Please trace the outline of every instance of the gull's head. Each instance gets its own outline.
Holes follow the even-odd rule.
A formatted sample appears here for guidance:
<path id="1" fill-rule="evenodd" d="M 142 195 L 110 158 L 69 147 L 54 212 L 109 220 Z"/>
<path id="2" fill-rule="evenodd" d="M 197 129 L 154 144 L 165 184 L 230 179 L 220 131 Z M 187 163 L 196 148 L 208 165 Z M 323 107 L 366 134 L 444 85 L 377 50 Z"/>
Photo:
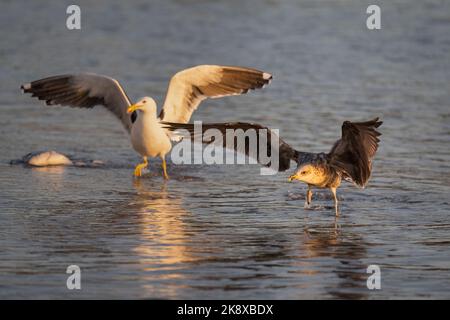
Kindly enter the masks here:
<path id="1" fill-rule="evenodd" d="M 318 166 L 314 166 L 313 164 L 304 164 L 299 166 L 294 174 L 289 177 L 288 181 L 290 182 L 296 180 L 298 180 L 304 182 L 308 184 L 316 185 L 322 183 L 326 177 L 326 172 L 325 174 L 324 169 Z"/>
<path id="2" fill-rule="evenodd" d="M 156 102 L 150 97 L 144 97 L 141 99 L 136 103 L 128 107 L 127 112 L 129 114 L 139 110 L 142 112 L 152 112 L 156 114 L 157 106 L 156 107 Z"/>

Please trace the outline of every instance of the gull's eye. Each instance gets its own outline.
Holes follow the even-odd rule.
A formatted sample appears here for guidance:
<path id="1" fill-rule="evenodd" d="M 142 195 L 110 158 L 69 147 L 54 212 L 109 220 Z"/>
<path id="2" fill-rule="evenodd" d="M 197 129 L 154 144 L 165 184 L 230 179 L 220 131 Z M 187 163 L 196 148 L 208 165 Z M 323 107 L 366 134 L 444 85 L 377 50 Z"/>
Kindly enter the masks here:
<path id="1" fill-rule="evenodd" d="M 302 172 L 299 174 L 304 175 L 306 174 L 306 171 L 300 171 Z"/>
<path id="2" fill-rule="evenodd" d="M 143 100 L 143 103 L 146 103 L 146 100 Z"/>

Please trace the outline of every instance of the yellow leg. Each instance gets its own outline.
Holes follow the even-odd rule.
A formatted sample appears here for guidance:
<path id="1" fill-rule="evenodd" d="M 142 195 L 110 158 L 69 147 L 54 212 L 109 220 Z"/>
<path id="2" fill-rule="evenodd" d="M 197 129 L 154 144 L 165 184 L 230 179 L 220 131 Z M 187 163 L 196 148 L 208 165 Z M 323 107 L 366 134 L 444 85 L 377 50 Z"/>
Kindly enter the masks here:
<path id="1" fill-rule="evenodd" d="M 144 162 L 139 164 L 135 167 L 134 174 L 135 177 L 139 177 L 142 176 L 142 170 L 148 166 L 148 164 L 147 157 L 143 157 Z"/>
<path id="2" fill-rule="evenodd" d="M 169 177 L 167 173 L 166 161 L 163 157 L 162 162 L 162 166 L 164 179 L 168 180 L 169 178 Z"/>

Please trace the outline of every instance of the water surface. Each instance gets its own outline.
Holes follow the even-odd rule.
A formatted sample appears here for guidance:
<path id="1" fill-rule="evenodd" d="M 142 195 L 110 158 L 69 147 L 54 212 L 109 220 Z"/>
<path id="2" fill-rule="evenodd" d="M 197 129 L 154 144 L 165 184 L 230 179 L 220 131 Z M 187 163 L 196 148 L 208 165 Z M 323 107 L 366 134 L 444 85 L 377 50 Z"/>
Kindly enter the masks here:
<path id="1" fill-rule="evenodd" d="M 369 32 L 365 26 L 366 1 L 230 1 L 218 2 L 196 1 L 95 1 L 78 1 L 82 9 L 82 31 L 68 31 L 65 27 L 65 8 L 70 3 L 4 1 L 0 13 L 0 298 L 229 298 L 280 299 L 321 298 L 450 298 L 450 220 L 449 216 L 450 172 L 450 97 L 448 84 L 450 80 L 450 3 L 442 1 L 382 1 L 382 30 Z M 290 172 L 260 177 L 258 166 L 169 165 L 170 182 L 162 181 L 159 160 L 152 160 L 149 174 L 136 182 L 132 177 L 133 166 L 139 161 L 118 121 L 103 109 L 84 110 L 49 108 L 19 93 L 19 84 L 53 74 L 82 71 L 103 73 L 120 79 L 132 100 L 149 94 L 162 104 L 169 77 L 180 69 L 203 63 L 252 66 L 273 73 L 274 81 L 266 89 L 244 96 L 204 102 L 193 118 L 205 121 L 251 121 L 278 128 L 282 137 L 298 149 L 326 153 L 339 136 L 343 120 L 364 120 L 378 115 L 384 120 L 382 141 L 369 185 L 364 191 L 345 184 L 339 190 L 343 215 L 335 222 L 329 194 L 325 190 L 314 193 L 315 210 L 303 210 L 305 185 L 286 182 Z M 105 161 L 99 168 L 32 168 L 9 165 L 9 161 L 32 151 L 53 149 L 83 159 Z M 66 268 L 73 263 L 82 269 L 82 291 L 66 290 Z M 366 269 L 371 263 L 381 266 L 382 290 L 368 290 Z"/>

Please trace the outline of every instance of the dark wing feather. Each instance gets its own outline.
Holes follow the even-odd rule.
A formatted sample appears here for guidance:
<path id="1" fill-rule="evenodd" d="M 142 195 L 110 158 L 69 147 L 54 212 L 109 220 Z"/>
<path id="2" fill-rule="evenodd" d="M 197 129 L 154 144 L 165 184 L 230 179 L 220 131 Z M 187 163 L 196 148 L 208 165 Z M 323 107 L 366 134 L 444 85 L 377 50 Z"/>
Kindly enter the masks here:
<path id="1" fill-rule="evenodd" d="M 359 186 L 364 187 L 367 183 L 370 177 L 372 168 L 372 160 L 378 148 L 379 138 L 381 134 L 376 129 L 383 123 L 376 118 L 366 122 L 355 122 L 345 121 L 342 126 L 342 138 L 336 142 L 328 155 L 330 165 L 335 167 L 344 174 L 344 178 L 349 178 Z"/>
<path id="2" fill-rule="evenodd" d="M 232 146 L 235 151 L 250 156 L 250 144 L 251 138 L 245 139 L 243 145 L 239 146 L 236 135 L 227 135 L 227 130 L 232 130 L 235 132 L 240 129 L 247 133 L 249 129 L 255 130 L 255 138 L 257 139 L 252 141 L 256 144 L 256 150 L 254 147 L 253 151 L 256 151 L 256 160 L 263 166 L 270 167 L 272 163 L 262 163 L 260 157 L 260 145 L 266 145 L 266 150 L 265 154 L 270 158 L 273 152 L 278 152 L 279 159 L 278 171 L 286 171 L 290 166 L 291 159 L 298 162 L 299 152 L 294 149 L 280 138 L 272 131 L 266 127 L 258 124 L 241 122 L 229 123 L 222 123 L 202 124 L 201 138 L 196 136 L 197 132 L 194 132 L 195 124 L 187 124 L 164 122 L 160 122 L 171 131 L 174 131 L 182 129 L 187 130 L 191 139 L 200 139 L 205 144 L 210 144 L 216 142 L 205 134 L 210 129 L 214 129 L 219 130 L 222 135 L 222 146 L 225 148 Z M 278 143 L 273 146 L 277 149 L 272 151 L 272 133 L 278 138 Z M 228 140 L 233 139 L 233 141 Z"/>
<path id="3" fill-rule="evenodd" d="M 126 112 L 131 103 L 128 97 L 118 81 L 112 78 L 100 75 L 87 73 L 70 74 L 54 76 L 34 81 L 20 86 L 24 93 L 31 93 L 32 97 L 36 97 L 40 100 L 45 100 L 47 105 L 61 105 L 73 107 L 88 108 L 92 108 L 97 105 L 103 105 L 120 119 L 127 131 L 130 131 L 131 125 L 131 121 Z"/>

